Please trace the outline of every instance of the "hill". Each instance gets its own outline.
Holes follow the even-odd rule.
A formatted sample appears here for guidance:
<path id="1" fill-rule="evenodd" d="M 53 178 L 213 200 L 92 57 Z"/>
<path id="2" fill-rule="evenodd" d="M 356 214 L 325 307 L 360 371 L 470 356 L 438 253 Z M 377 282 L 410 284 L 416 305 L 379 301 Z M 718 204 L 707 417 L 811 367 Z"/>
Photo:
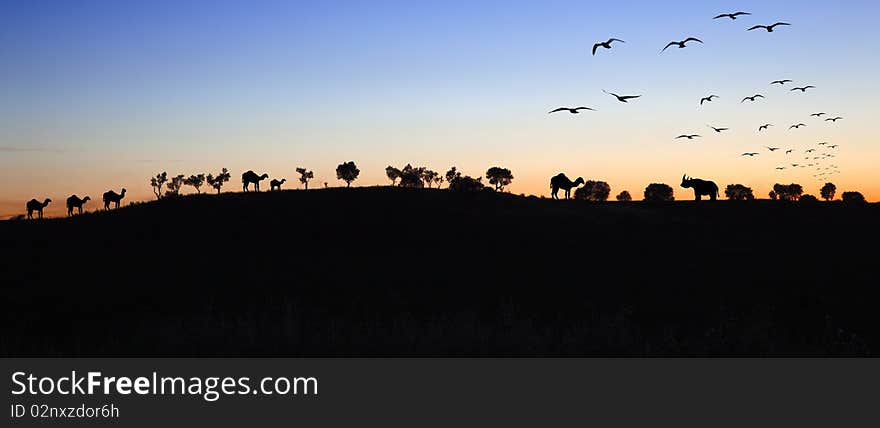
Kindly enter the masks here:
<path id="1" fill-rule="evenodd" d="M 114 212 L 32 222 L 0 222 L 3 318 L 0 353 L 13 356 L 278 355 L 863 355 L 878 348 L 876 253 L 878 204 L 850 208 L 836 203 L 794 204 L 766 201 L 749 202 L 597 203 L 552 200 L 493 193 L 458 194 L 443 190 L 386 188 L 356 188 L 189 196 L 129 206 Z"/>

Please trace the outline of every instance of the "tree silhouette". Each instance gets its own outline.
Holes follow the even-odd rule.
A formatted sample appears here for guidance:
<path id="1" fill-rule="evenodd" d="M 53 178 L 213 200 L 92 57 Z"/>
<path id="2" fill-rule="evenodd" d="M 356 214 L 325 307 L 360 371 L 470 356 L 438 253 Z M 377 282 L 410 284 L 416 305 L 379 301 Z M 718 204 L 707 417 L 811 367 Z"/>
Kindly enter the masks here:
<path id="1" fill-rule="evenodd" d="M 461 174 L 457 174 L 449 184 L 449 189 L 454 191 L 465 192 L 475 192 L 483 189 L 484 185 L 481 181 L 482 177 L 480 177 L 475 179 L 469 176 L 462 176 Z"/>
<path id="2" fill-rule="evenodd" d="M 836 186 L 832 183 L 828 181 L 820 190 L 820 194 L 821 198 L 827 201 L 831 201 L 834 197 L 836 192 Z"/>
<path id="3" fill-rule="evenodd" d="M 775 191 L 771 190 L 768 194 L 768 197 L 772 200 L 777 200 L 779 196 Z"/>
<path id="4" fill-rule="evenodd" d="M 804 194 L 799 197 L 798 201 L 804 203 L 813 203 L 818 202 L 818 200 L 815 196 L 808 194 Z"/>
<path id="5" fill-rule="evenodd" d="M 754 200 L 754 195 L 752 189 L 741 184 L 732 184 L 727 186 L 724 193 L 727 198 L 731 200 L 743 201 L 748 200 Z"/>
<path id="6" fill-rule="evenodd" d="M 437 184 L 439 190 L 440 189 L 444 181 L 444 177 L 438 173 L 434 180 Z"/>
<path id="7" fill-rule="evenodd" d="M 777 183 L 773 185 L 773 190 L 781 201 L 797 201 L 803 193 L 803 189 L 801 185 L 793 183 L 786 185 Z"/>
<path id="8" fill-rule="evenodd" d="M 417 188 L 423 188 L 425 184 L 423 178 L 425 167 L 414 167 L 410 164 L 407 164 L 404 168 L 400 170 L 400 187 Z"/>
<path id="9" fill-rule="evenodd" d="M 345 162 L 337 166 L 336 171 L 337 179 L 345 181 L 349 188 L 351 183 L 358 178 L 360 171 L 352 160 L 348 162 Z"/>
<path id="10" fill-rule="evenodd" d="M 170 181 L 166 183 L 167 191 L 165 196 L 178 196 L 180 190 L 184 183 L 185 177 L 183 174 L 181 174 L 174 177 L 172 177 Z"/>
<path id="11" fill-rule="evenodd" d="M 396 185 L 396 180 L 400 178 L 401 174 L 401 170 L 398 169 L 392 166 L 387 166 L 385 170 L 386 171 L 386 175 L 392 182 L 392 186 Z"/>
<path id="12" fill-rule="evenodd" d="M 223 168 L 220 174 L 219 173 L 216 177 L 209 173 L 206 177 L 206 181 L 208 185 L 216 189 L 218 195 L 220 193 L 221 189 L 225 183 L 229 181 L 231 177 L 231 175 L 226 168 Z"/>
<path id="13" fill-rule="evenodd" d="M 445 178 L 450 188 L 454 180 L 461 177 L 461 173 L 457 171 L 456 167 L 452 166 L 445 174 Z"/>
<path id="14" fill-rule="evenodd" d="M 673 189 L 669 185 L 662 183 L 650 183 L 644 191 L 644 200 L 652 202 L 665 201 L 674 201 L 674 196 Z"/>
<path id="15" fill-rule="evenodd" d="M 200 187 L 204 184 L 205 180 L 205 174 L 199 174 L 197 175 L 192 175 L 184 180 L 183 184 L 191 186 L 195 188 L 200 195 Z"/>
<path id="16" fill-rule="evenodd" d="M 509 169 L 500 167 L 492 167 L 487 170 L 486 175 L 489 183 L 495 186 L 495 191 L 503 191 L 503 188 L 511 183 L 514 178 L 511 171 Z"/>
<path id="17" fill-rule="evenodd" d="M 609 184 L 603 181 L 598 181 L 590 180 L 585 182 L 583 186 L 575 190 L 574 198 L 577 199 L 596 202 L 600 202 L 607 201 L 610 194 L 611 189 Z"/>
<path id="18" fill-rule="evenodd" d="M 624 202 L 628 202 L 632 201 L 632 198 L 630 194 L 627 190 L 623 190 L 623 191 L 619 193 L 616 197 L 616 200 L 619 201 Z"/>
<path id="19" fill-rule="evenodd" d="M 302 167 L 297 167 L 296 172 L 300 174 L 299 180 L 304 186 L 305 190 L 309 189 L 308 188 L 308 184 L 309 180 L 313 179 L 314 175 L 312 171 L 308 171 Z"/>
<path id="20" fill-rule="evenodd" d="M 422 175 L 425 182 L 430 189 L 432 187 L 432 183 L 437 183 L 439 189 L 442 178 L 439 173 L 429 169 L 425 169 Z"/>
<path id="21" fill-rule="evenodd" d="M 846 204 L 866 204 L 867 202 L 864 196 L 860 192 L 854 191 L 847 191 L 842 193 L 841 200 Z"/>
<path id="22" fill-rule="evenodd" d="M 154 193 L 158 199 L 162 199 L 162 190 L 163 186 L 168 180 L 167 176 L 167 172 L 163 172 L 152 178 L 150 182 Z"/>

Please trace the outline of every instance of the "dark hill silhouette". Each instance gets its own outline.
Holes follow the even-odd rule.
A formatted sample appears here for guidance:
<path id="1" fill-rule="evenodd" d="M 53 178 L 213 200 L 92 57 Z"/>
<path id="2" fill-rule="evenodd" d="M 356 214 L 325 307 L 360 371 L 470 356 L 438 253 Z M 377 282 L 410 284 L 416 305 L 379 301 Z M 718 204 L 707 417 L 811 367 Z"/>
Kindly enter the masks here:
<path id="1" fill-rule="evenodd" d="M 840 203 L 788 204 L 766 201 L 670 202 L 640 203 L 558 201 L 500 193 L 380 187 L 182 196 L 74 217 L 33 222 L 0 222 L 0 269 L 3 273 L 0 354 L 21 356 L 270 355 L 569 355 L 762 354 L 795 355 L 862 354 L 879 349 L 875 253 L 856 247 L 854 241 L 878 243 L 878 204 L 850 206 Z M 74 271 L 85 281 L 71 284 L 69 274 Z M 779 238 L 779 224 L 794 232 Z"/>

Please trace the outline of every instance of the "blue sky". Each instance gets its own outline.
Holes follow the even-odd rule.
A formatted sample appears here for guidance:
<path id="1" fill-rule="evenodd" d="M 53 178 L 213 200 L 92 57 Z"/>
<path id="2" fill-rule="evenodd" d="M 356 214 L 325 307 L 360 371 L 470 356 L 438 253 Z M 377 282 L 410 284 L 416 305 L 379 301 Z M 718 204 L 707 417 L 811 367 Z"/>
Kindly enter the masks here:
<path id="1" fill-rule="evenodd" d="M 130 191 L 148 194 L 147 177 L 161 170 L 176 173 L 260 168 L 290 179 L 296 166 L 310 166 L 322 180 L 335 182 L 334 165 L 350 158 L 362 164 L 363 184 L 381 184 L 384 165 L 412 163 L 443 170 L 454 164 L 476 176 L 496 162 L 511 167 L 518 176 L 512 191 L 541 194 L 547 177 L 558 171 L 621 183 L 636 195 L 650 181 L 672 180 L 680 170 L 732 180 L 754 177 L 755 186 L 769 187 L 777 179 L 768 160 L 744 165 L 734 156 L 751 147 L 763 147 L 752 131 L 756 122 L 797 123 L 811 109 L 846 116 L 846 126 L 818 131 L 818 124 L 798 140 L 780 131 L 773 142 L 800 146 L 835 137 L 851 157 L 840 156 L 841 180 L 878 182 L 868 166 L 876 164 L 878 153 L 870 120 L 877 114 L 878 28 L 872 21 L 880 6 L 868 1 L 617 2 L 525 1 L 324 1 L 320 2 L 170 1 L 36 1 L 3 1 L 0 12 L 0 165 L 5 183 L 26 171 L 34 177 L 0 195 L 0 200 L 12 203 L 44 193 L 94 193 L 127 184 Z M 682 132 L 705 133 L 707 121 L 740 131 L 690 149 L 668 139 Z M 601 110 L 586 117 L 547 117 L 546 110 L 567 104 L 584 104 Z M 766 85 L 779 77 L 819 87 L 801 98 Z M 588 53 L 593 43 L 614 36 L 628 41 L 593 57 Z M 707 44 L 658 53 L 667 42 L 693 36 Z M 638 103 L 622 106 L 600 90 L 645 95 Z M 746 111 L 738 99 L 761 91 L 773 98 Z M 794 24 L 773 33 L 744 31 L 749 26 L 783 21 Z M 754 13 L 735 21 L 710 19 L 715 14 L 740 10 Z M 722 96 L 711 110 L 697 108 L 699 98 L 712 92 Z M 780 181 L 809 181 L 796 175 Z"/>

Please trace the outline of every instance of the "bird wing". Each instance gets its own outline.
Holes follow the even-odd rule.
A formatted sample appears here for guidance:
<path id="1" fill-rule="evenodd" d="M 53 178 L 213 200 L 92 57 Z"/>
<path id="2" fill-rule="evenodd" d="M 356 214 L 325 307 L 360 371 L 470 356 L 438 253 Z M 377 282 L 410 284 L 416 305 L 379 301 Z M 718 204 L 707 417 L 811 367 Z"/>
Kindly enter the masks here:
<path id="1" fill-rule="evenodd" d="M 765 98 L 764 96 L 760 94 L 756 94 L 753 98 L 758 98 L 756 97 Z"/>
<path id="2" fill-rule="evenodd" d="M 662 52 L 664 51 L 669 47 L 673 45 L 677 44 L 677 43 L 673 41 L 674 42 L 671 42 L 664 47 L 661 51 Z"/>
<path id="3" fill-rule="evenodd" d="M 814 88 L 815 88 L 817 87 L 810 85 L 807 86 L 803 88 L 805 89 Z"/>
<path id="4" fill-rule="evenodd" d="M 721 14 L 714 17 L 713 18 L 713 19 L 717 19 L 725 17 L 732 17 L 732 15 L 730 14 Z"/>
<path id="5" fill-rule="evenodd" d="M 747 12 L 739 11 L 737 12 L 732 14 L 732 16 L 749 15 L 751 15 L 751 13 Z"/>
<path id="6" fill-rule="evenodd" d="M 750 31 L 761 28 L 767 29 L 769 27 L 762 25 L 756 25 L 748 29 L 746 30 L 749 31 Z"/>
<path id="7" fill-rule="evenodd" d="M 550 114 L 561 111 L 569 110 L 570 109 L 563 107 L 559 107 L 561 108 L 558 108 L 549 112 L 548 114 Z"/>
<path id="8" fill-rule="evenodd" d="M 791 24 L 783 22 L 778 22 L 774 24 L 769 27 L 781 26 L 780 25 L 790 26 Z"/>
<path id="9" fill-rule="evenodd" d="M 710 99 L 707 97 L 705 98 L 701 98 L 700 103 L 700 105 L 703 105 L 704 101 L 706 101 Z"/>
<path id="10" fill-rule="evenodd" d="M 689 41 L 694 41 L 698 42 L 703 43 L 701 40 L 693 37 L 690 37 L 686 39 L 681 43 L 687 43 Z"/>
<path id="11" fill-rule="evenodd" d="M 588 107 L 587 107 L 581 106 L 583 107 L 578 107 L 573 110 L 588 110 L 595 111 L 595 109 Z"/>
<path id="12" fill-rule="evenodd" d="M 618 41 L 616 42 L 627 43 L 624 40 L 613 38 L 612 38 L 608 40 L 609 45 L 611 42 Z"/>
<path id="13" fill-rule="evenodd" d="M 750 97 L 745 97 L 741 102 L 741 103 L 745 102 L 745 101 L 750 99 Z"/>
<path id="14" fill-rule="evenodd" d="M 592 49 L 592 55 L 596 55 L 595 54 L 597 50 L 597 49 L 600 45 L 598 42 L 596 45 L 595 43 Z"/>
<path id="15" fill-rule="evenodd" d="M 633 96 L 622 96 L 618 98 L 625 99 L 631 99 L 638 98 L 642 95 L 637 95 Z"/>

